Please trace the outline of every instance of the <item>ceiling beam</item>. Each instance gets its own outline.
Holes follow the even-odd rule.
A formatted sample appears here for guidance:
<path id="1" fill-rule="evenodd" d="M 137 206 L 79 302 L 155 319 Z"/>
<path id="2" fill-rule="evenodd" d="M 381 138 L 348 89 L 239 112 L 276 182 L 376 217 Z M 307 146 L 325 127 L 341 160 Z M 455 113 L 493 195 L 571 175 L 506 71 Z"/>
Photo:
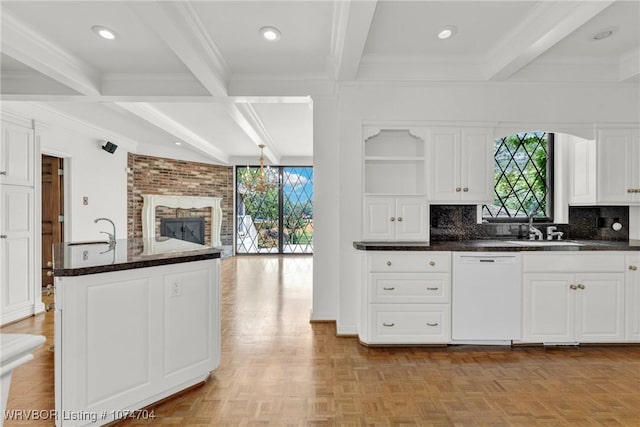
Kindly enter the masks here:
<path id="1" fill-rule="evenodd" d="M 158 102 L 167 103 L 202 103 L 207 104 L 211 103 L 224 104 L 251 103 L 252 104 L 312 104 L 310 96 L 203 96 L 161 95 L 103 95 L 87 96 L 62 94 L 58 95 L 46 94 L 0 94 L 0 101 L 18 101 L 51 102 L 107 103 L 112 102 L 145 102 L 154 103 Z"/>
<path id="2" fill-rule="evenodd" d="M 256 145 L 264 144 L 264 154 L 271 164 L 279 165 L 281 161 L 281 157 L 271 136 L 251 104 L 247 103 L 235 104 L 232 113 L 241 115 L 237 117 L 231 116 L 235 121 Z"/>
<path id="3" fill-rule="evenodd" d="M 208 141 L 149 104 L 136 102 L 136 103 L 118 102 L 114 104 L 133 114 L 183 141 L 202 154 L 225 165 L 229 164 L 229 155 L 223 152 L 214 145 L 212 141 Z"/>
<path id="4" fill-rule="evenodd" d="M 585 0 L 577 1 L 560 1 L 539 2 L 532 9 L 531 13 L 524 17 L 517 26 L 504 37 L 488 54 L 486 63 L 485 76 L 486 80 L 506 80 L 567 36 L 611 5 L 616 0 L 594 1 Z"/>
<path id="5" fill-rule="evenodd" d="M 52 43 L 14 17 L 4 9 L 1 18 L 2 28 L 2 38 L 1 49 L 3 53 L 74 90 L 83 95 L 100 95 L 101 80 L 102 74 L 86 63 L 60 47 Z"/>
<path id="6" fill-rule="evenodd" d="M 334 1 L 334 10 L 329 61 L 330 73 L 334 79 L 342 81 L 351 81 L 356 79 L 369 31 L 377 4 L 377 0 L 361 1 L 339 1 Z"/>

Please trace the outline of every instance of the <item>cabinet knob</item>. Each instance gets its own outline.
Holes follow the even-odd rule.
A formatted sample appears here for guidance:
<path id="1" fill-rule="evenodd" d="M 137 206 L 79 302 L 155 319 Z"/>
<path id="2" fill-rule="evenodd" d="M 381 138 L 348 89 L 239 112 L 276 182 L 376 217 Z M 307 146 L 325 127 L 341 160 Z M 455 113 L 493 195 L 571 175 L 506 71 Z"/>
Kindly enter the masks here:
<path id="1" fill-rule="evenodd" d="M 627 188 L 627 193 L 633 193 L 633 189 L 629 188 L 628 190 Z"/>
<path id="2" fill-rule="evenodd" d="M 585 287 L 583 284 L 579 284 L 578 283 L 577 288 L 582 290 L 586 288 Z"/>
<path id="3" fill-rule="evenodd" d="M 430 261 L 429 264 L 431 266 L 435 266 L 435 262 L 434 261 Z"/>
<path id="4" fill-rule="evenodd" d="M 395 217 L 391 217 L 390 220 L 391 222 L 395 221 Z"/>
<path id="5" fill-rule="evenodd" d="M 462 191 L 461 190 L 461 187 L 456 187 L 455 191 L 458 192 Z"/>
<path id="6" fill-rule="evenodd" d="M 48 261 L 47 263 L 47 267 L 52 267 L 53 265 L 52 261 Z"/>
<path id="7" fill-rule="evenodd" d="M 5 176 L 7 175 L 7 171 L 0 171 L 0 175 Z"/>
<path id="8" fill-rule="evenodd" d="M 4 235 L 0 235 L 0 238 L 3 239 L 7 239 L 8 236 L 3 234 Z"/>
<path id="9" fill-rule="evenodd" d="M 569 289 L 576 290 L 577 288 L 577 286 L 573 284 L 572 283 L 569 287 L 571 288 Z"/>
<path id="10" fill-rule="evenodd" d="M 639 268 L 638 267 L 634 265 L 630 265 L 632 266 L 629 266 L 629 270 L 635 271 Z"/>
<path id="11" fill-rule="evenodd" d="M 53 274 L 53 271 L 47 271 L 46 275 L 50 277 L 53 276 L 54 272 Z"/>
<path id="12" fill-rule="evenodd" d="M 400 222 L 404 219 L 402 217 L 398 217 L 397 220 L 399 222 Z"/>
<path id="13" fill-rule="evenodd" d="M 392 265 L 391 261 L 388 261 L 386 262 L 387 266 L 391 266 Z"/>
<path id="14" fill-rule="evenodd" d="M 464 189 L 463 187 L 463 192 L 468 192 L 469 190 L 468 186 L 467 188 L 466 186 Z"/>
<path id="15" fill-rule="evenodd" d="M 383 326 L 388 327 L 393 327 L 394 325 L 394 323 L 383 323 Z"/>

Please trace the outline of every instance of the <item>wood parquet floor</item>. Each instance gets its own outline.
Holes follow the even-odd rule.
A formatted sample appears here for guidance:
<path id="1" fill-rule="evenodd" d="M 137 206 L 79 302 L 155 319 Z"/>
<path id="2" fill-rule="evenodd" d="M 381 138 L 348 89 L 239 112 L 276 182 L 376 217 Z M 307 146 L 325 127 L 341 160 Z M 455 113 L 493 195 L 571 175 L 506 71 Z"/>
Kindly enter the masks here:
<path id="1" fill-rule="evenodd" d="M 310 323 L 312 261 L 311 257 L 231 257 L 222 261 L 222 361 L 207 383 L 153 407 L 155 419 L 121 421 L 117 427 L 143 425 L 166 426 L 620 426 L 640 426 L 640 346 L 618 346 L 553 348 L 529 347 L 504 348 L 456 346 L 433 348 L 368 348 L 359 344 L 356 338 L 337 337 L 332 323 Z M 45 334 L 48 343 L 36 352 L 37 359 L 15 370 L 8 409 L 53 409 L 53 354 L 48 349 L 53 329 L 52 312 L 2 327 L 2 332 Z M 5 427 L 54 425 L 49 421 L 6 421 Z"/>

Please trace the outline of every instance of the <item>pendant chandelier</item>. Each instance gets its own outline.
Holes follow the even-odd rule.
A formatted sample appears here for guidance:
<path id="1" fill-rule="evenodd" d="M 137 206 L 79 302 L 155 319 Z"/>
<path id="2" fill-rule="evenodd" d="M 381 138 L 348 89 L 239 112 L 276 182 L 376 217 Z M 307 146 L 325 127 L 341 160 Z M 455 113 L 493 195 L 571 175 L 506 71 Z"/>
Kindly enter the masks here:
<path id="1" fill-rule="evenodd" d="M 243 175 L 242 184 L 245 188 L 247 192 L 266 192 L 277 187 L 277 175 L 268 165 L 265 169 L 264 162 L 264 155 L 263 153 L 265 145 L 260 143 L 259 147 L 261 150 L 259 161 L 259 169 L 256 171 L 252 171 L 248 165 Z"/>

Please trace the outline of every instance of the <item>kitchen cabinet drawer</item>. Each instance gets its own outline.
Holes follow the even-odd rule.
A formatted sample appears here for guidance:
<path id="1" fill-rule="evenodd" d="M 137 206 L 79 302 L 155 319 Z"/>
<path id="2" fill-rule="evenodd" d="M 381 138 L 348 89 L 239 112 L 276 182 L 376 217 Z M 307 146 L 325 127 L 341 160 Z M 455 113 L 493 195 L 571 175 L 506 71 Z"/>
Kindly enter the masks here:
<path id="1" fill-rule="evenodd" d="M 387 252 L 383 253 L 372 254 L 369 259 L 369 272 L 450 272 L 450 261 L 451 257 L 449 252 L 436 252 L 410 253 Z"/>
<path id="2" fill-rule="evenodd" d="M 449 304 L 428 305 L 414 304 L 410 306 L 405 305 L 399 306 L 391 304 L 371 304 L 370 308 L 371 323 L 370 343 L 389 344 L 397 343 L 410 344 L 446 343 L 450 341 L 450 308 Z"/>
<path id="3" fill-rule="evenodd" d="M 625 260 L 624 255 L 617 253 L 593 252 L 585 253 L 562 253 L 554 252 L 553 254 L 535 253 L 527 253 L 523 254 L 523 272 L 528 273 L 571 272 L 624 272 L 625 268 Z"/>
<path id="4" fill-rule="evenodd" d="M 449 303 L 450 275 L 447 273 L 372 273 L 369 280 L 370 288 L 370 301 L 374 303 Z"/>

